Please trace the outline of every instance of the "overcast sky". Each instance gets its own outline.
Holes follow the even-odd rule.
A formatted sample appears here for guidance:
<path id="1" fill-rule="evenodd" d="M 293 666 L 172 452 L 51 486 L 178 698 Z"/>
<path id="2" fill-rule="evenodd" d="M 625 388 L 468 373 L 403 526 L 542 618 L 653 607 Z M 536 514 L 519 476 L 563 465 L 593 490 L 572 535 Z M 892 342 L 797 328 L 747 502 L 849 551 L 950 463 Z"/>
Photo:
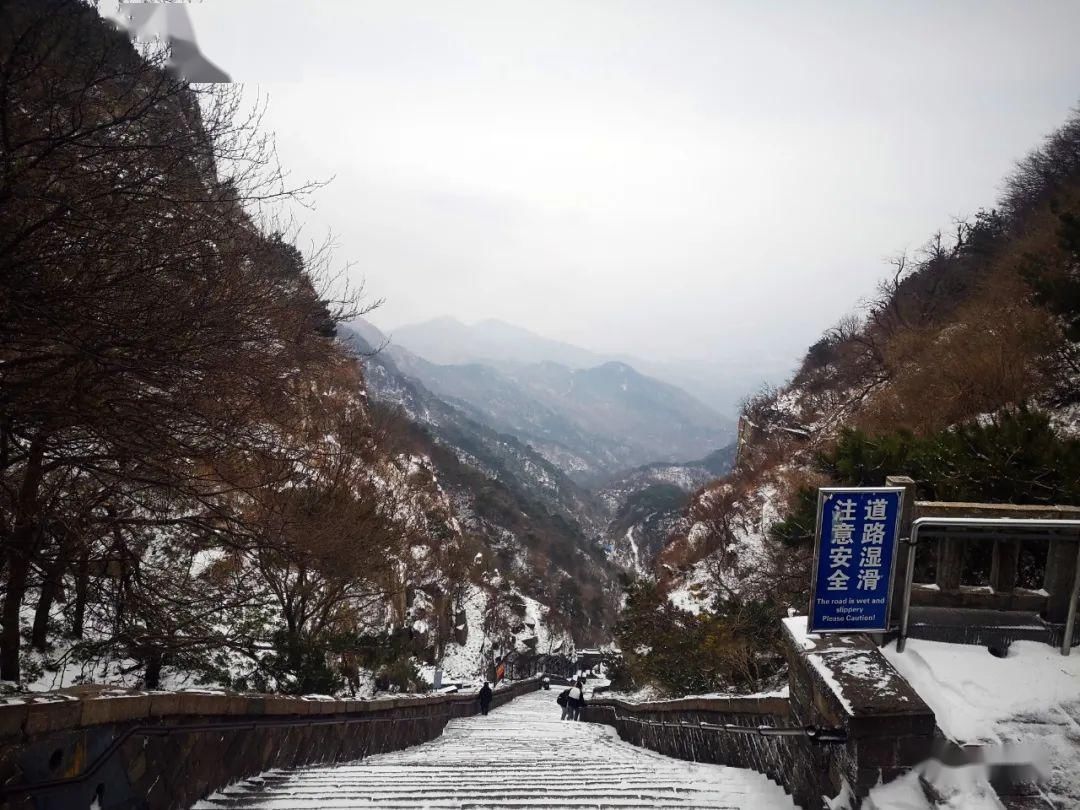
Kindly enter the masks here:
<path id="1" fill-rule="evenodd" d="M 338 255 L 385 305 L 372 319 L 384 328 L 446 314 L 468 321 L 495 317 L 600 351 L 624 351 L 659 360 L 698 358 L 789 368 L 818 335 L 871 292 L 890 255 L 920 246 L 934 230 L 993 202 L 1011 163 L 1062 122 L 1080 98 L 1080 2 L 870 2 L 615 0 L 452 2 L 207 0 L 190 12 L 200 47 L 213 62 L 270 98 L 268 124 L 276 131 L 281 160 L 296 179 L 337 177 L 317 198 L 317 210 L 300 214 L 308 240 L 334 231 Z"/>

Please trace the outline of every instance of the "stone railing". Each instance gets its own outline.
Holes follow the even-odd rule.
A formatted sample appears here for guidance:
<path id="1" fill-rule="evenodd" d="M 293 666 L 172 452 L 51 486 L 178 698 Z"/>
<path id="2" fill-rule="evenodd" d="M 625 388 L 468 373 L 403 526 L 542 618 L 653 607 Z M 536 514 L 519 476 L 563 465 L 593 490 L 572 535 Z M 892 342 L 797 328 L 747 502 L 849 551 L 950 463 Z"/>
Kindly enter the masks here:
<path id="1" fill-rule="evenodd" d="M 181 810 L 221 787 L 269 769 L 348 761 L 425 742 L 439 736 L 450 718 L 473 715 L 479 711 L 476 693 L 361 700 L 319 700 L 267 695 L 192 693 L 138 693 L 90 697 L 44 695 L 0 705 L 0 807 L 47 810 L 88 807 L 96 800 L 102 809 L 138 807 L 150 810 Z M 539 678 L 495 689 L 493 707 L 539 687 Z"/>
<path id="2" fill-rule="evenodd" d="M 879 782 L 888 782 L 928 758 L 934 750 L 935 721 L 933 713 L 867 636 L 805 636 L 805 619 L 785 620 L 782 640 L 789 663 L 789 698 L 699 698 L 632 705 L 615 699 L 598 699 L 586 705 L 584 719 L 614 726 L 622 739 L 677 758 L 755 769 L 782 785 L 806 810 L 824 807 L 823 796 L 839 796 L 846 788 L 857 804 Z"/>
<path id="3" fill-rule="evenodd" d="M 1011 527 L 1006 523 L 997 528 L 934 527 L 921 532 L 918 559 L 933 563 L 932 581 L 922 581 L 917 574 L 912 590 L 912 605 L 918 606 L 1028 612 L 1038 613 L 1050 624 L 1061 624 L 1065 622 L 1077 572 L 1079 536 L 1075 530 L 1039 530 Z M 900 527 L 900 537 L 909 537 L 912 521 L 919 518 L 988 518 L 1014 520 L 1080 520 L 1080 507 L 1059 505 L 1025 505 L 922 501 L 915 500 L 915 481 L 905 476 L 889 476 L 887 484 L 905 487 L 905 508 Z M 965 563 L 965 548 L 973 545 L 986 547 L 990 562 L 987 580 L 976 583 L 969 580 L 969 567 Z M 895 618 L 899 615 L 907 556 L 912 551 L 902 543 L 898 546 L 892 605 Z M 1031 543 L 1037 556 L 1033 566 L 1042 577 L 1022 588 L 1019 580 L 1021 547 L 1024 542 Z"/>
<path id="4" fill-rule="evenodd" d="M 828 775 L 829 795 L 835 796 L 847 786 L 857 801 L 863 799 L 874 785 L 894 779 L 930 757 L 935 752 L 935 715 L 902 675 L 892 665 L 868 636 L 805 635 L 805 618 L 785 619 L 782 638 L 789 665 L 789 696 L 791 716 L 795 725 L 841 729 L 846 739 L 842 745 L 815 748 L 815 768 Z M 806 807 L 821 806 L 803 802 Z"/>

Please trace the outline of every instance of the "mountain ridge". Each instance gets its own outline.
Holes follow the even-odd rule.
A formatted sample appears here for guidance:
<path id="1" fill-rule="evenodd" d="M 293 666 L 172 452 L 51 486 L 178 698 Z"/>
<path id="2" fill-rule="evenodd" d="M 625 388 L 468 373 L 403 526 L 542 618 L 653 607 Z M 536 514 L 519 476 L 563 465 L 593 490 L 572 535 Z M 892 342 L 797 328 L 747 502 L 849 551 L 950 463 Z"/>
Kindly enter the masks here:
<path id="1" fill-rule="evenodd" d="M 651 377 L 683 389 L 726 419 L 734 423 L 743 399 L 769 381 L 777 382 L 788 374 L 788 368 L 764 368 L 759 361 L 740 367 L 733 364 L 702 360 L 657 361 L 621 352 L 599 352 L 538 334 L 528 329 L 494 318 L 487 318 L 470 325 L 452 316 L 441 316 L 429 320 L 401 325 L 381 331 L 389 336 L 392 345 L 407 349 L 435 363 L 454 364 L 481 362 L 505 371 L 523 363 L 551 360 L 572 368 L 593 367 L 611 361 L 622 362 Z"/>
<path id="2" fill-rule="evenodd" d="M 578 368 L 535 353 L 516 354 L 510 348 L 494 361 L 473 360 L 457 363 L 439 363 L 385 336 L 367 321 L 361 325 L 370 343 L 381 342 L 402 373 L 421 382 L 433 394 L 457 407 L 478 422 L 519 438 L 580 483 L 591 484 L 618 473 L 654 462 L 676 463 L 686 458 L 701 457 L 728 444 L 735 434 L 728 420 L 679 387 L 642 373 L 622 359 L 603 359 L 582 349 L 576 359 L 601 360 L 596 364 Z M 526 330 L 489 320 L 498 329 L 531 336 Z M 438 320 L 459 331 L 472 329 L 451 318 Z M 435 350 L 434 356 L 443 359 L 459 356 L 455 350 Z M 569 345 L 552 342 L 557 347 Z"/>

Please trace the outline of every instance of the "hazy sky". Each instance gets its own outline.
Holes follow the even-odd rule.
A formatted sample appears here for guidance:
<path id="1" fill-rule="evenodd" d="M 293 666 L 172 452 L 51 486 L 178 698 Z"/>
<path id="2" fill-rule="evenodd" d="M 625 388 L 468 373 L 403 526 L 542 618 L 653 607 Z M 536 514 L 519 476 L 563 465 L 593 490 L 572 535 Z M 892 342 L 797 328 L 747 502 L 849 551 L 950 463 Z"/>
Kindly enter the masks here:
<path id="1" fill-rule="evenodd" d="M 934 230 L 993 201 L 1009 165 L 1063 120 L 1080 98 L 1080 2 L 870 2 L 615 0 L 452 2 L 208 0 L 190 12 L 202 52 L 235 78 L 268 94 L 282 162 L 296 179 L 337 177 L 301 214 L 307 240 L 335 233 L 338 253 L 386 304 L 372 319 L 383 328 L 449 313 L 467 321 L 495 317 L 599 351 L 625 351 L 655 359 L 702 358 L 788 368 L 816 336 L 871 292 L 890 255 L 920 246 Z"/>

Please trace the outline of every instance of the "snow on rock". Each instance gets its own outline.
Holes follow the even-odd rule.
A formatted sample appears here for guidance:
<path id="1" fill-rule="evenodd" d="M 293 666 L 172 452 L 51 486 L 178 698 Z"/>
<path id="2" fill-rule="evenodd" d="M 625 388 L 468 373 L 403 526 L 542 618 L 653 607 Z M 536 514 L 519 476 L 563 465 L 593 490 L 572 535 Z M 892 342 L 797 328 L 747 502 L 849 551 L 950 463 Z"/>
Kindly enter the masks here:
<path id="1" fill-rule="evenodd" d="M 788 488 L 785 476 L 792 471 L 781 465 L 764 477 L 753 487 L 729 503 L 727 526 L 730 537 L 722 540 L 712 536 L 714 531 L 706 520 L 698 520 L 690 525 L 684 540 L 693 563 L 685 570 L 677 574 L 669 584 L 669 597 L 676 606 L 698 614 L 711 604 L 716 594 L 717 576 L 723 587 L 737 594 L 742 590 L 746 573 L 758 569 L 765 551 L 768 532 L 780 518 L 780 506 L 786 501 Z M 697 513 L 708 515 L 709 511 L 720 508 L 725 499 L 731 499 L 733 491 L 730 484 L 722 483 L 697 495 Z M 719 539 L 719 549 L 708 553 L 710 541 L 715 547 Z M 720 554 L 725 561 L 722 566 L 716 564 Z"/>
<path id="2" fill-rule="evenodd" d="M 488 601 L 488 594 L 478 585 L 470 585 L 462 602 L 465 613 L 468 632 L 465 644 L 447 643 L 441 663 L 445 676 L 448 680 L 474 680 L 482 676 L 485 662 L 483 654 L 486 638 L 483 631 L 484 623 L 484 614 Z"/>
<path id="3" fill-rule="evenodd" d="M 668 592 L 668 600 L 676 607 L 696 615 L 708 609 L 713 597 L 712 590 L 709 586 L 710 575 L 703 560 L 696 564 L 682 580 L 680 584 Z"/>
<path id="4" fill-rule="evenodd" d="M 519 634 L 519 642 L 531 637 L 536 638 L 535 651 L 540 654 L 558 654 L 571 655 L 574 649 L 574 643 L 570 634 L 565 631 L 555 631 L 547 622 L 548 608 L 533 598 L 526 596 L 522 596 L 526 609 L 526 617 L 524 621 L 527 630 Z M 528 650 L 528 646 L 521 646 L 518 651 L 523 652 Z"/>

